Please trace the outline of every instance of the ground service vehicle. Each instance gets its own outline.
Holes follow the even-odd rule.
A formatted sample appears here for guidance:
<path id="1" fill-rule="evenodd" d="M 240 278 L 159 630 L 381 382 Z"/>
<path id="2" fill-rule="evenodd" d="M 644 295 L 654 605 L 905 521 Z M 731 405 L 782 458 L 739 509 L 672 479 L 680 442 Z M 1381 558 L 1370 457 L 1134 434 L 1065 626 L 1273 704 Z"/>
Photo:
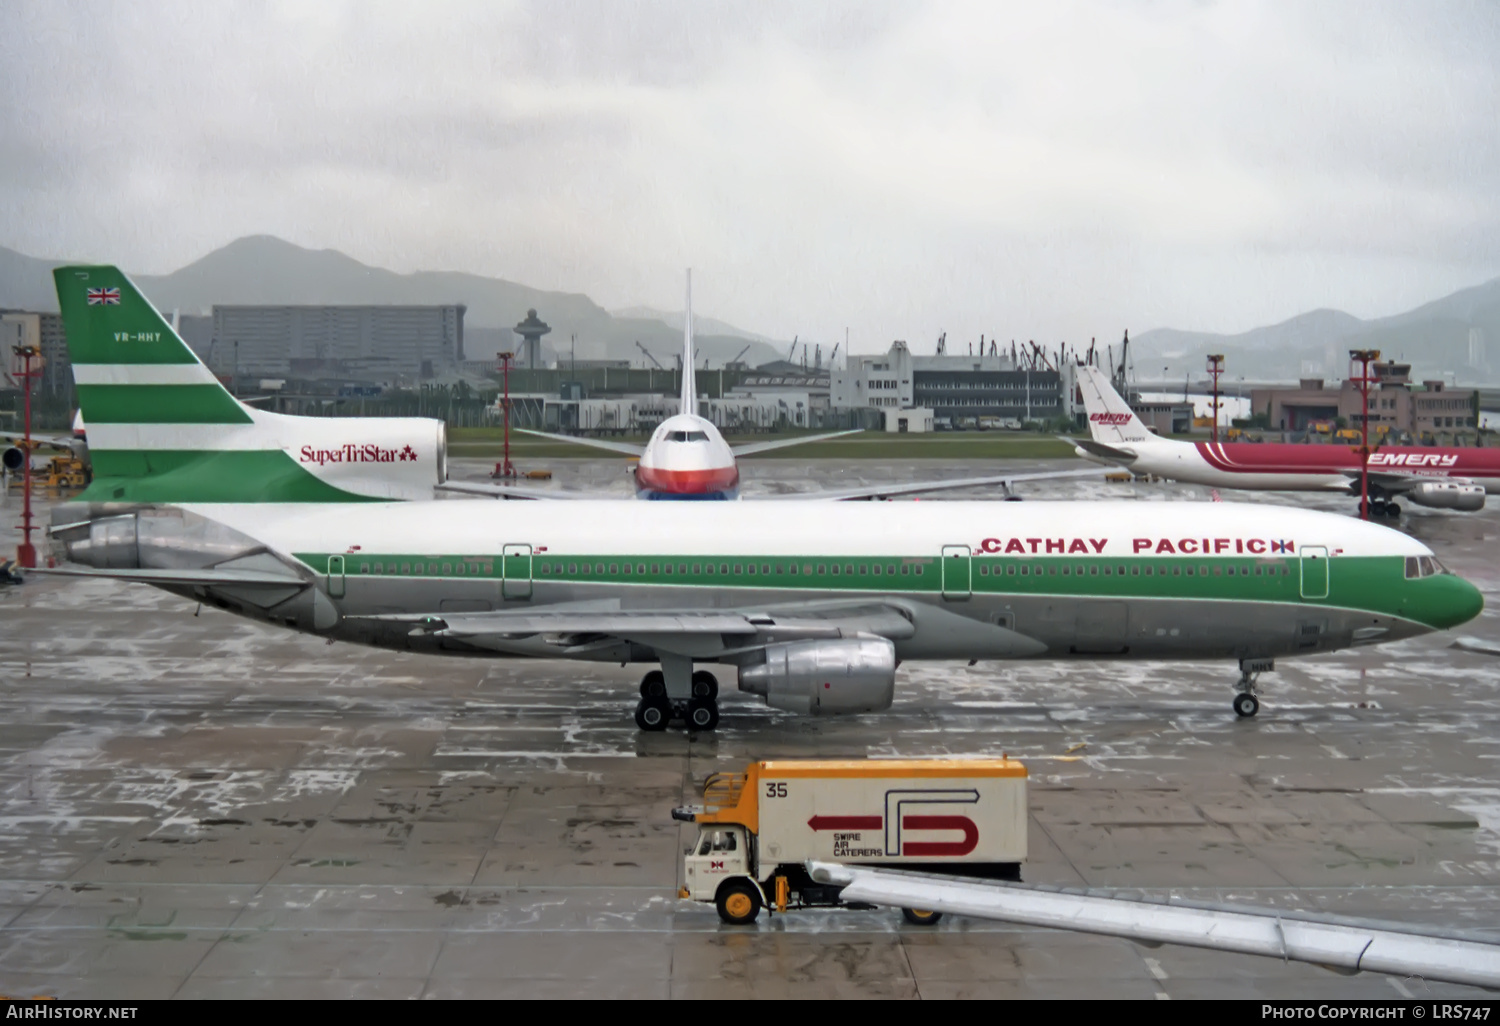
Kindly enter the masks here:
<path id="1" fill-rule="evenodd" d="M 680 897 L 714 903 L 722 920 L 739 925 L 755 921 L 761 908 L 840 907 L 840 887 L 814 883 L 803 864 L 809 859 L 1016 880 L 1027 849 L 1026 767 L 1013 759 L 994 759 L 917 760 L 763 761 L 750 764 L 744 773 L 711 775 L 704 786 L 704 806 L 675 809 L 673 819 L 699 824 L 699 835 L 686 854 Z M 941 914 L 905 908 L 906 919 L 914 924 L 934 924 Z"/>

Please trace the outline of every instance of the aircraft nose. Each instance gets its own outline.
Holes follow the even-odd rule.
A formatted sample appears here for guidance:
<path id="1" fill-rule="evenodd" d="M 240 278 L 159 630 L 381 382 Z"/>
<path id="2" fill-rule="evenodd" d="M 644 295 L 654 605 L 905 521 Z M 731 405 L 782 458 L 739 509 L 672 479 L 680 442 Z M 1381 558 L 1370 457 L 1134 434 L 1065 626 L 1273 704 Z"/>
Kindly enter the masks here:
<path id="1" fill-rule="evenodd" d="M 1434 597 L 1432 623 L 1437 629 L 1449 629 L 1467 622 L 1478 616 L 1484 607 L 1484 596 L 1474 584 L 1456 575 L 1445 575 L 1430 579 L 1428 583 L 1441 586 Z"/>

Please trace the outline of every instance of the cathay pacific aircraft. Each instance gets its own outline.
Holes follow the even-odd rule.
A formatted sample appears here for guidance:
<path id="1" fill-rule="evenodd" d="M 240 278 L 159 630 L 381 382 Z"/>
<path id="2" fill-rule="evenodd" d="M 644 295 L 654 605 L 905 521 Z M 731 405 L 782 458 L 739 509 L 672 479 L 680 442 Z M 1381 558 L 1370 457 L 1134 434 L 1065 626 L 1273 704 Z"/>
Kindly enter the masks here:
<path id="1" fill-rule="evenodd" d="M 430 487 L 442 442 L 427 422 L 348 422 L 276 417 L 236 402 L 118 270 L 66 266 L 54 272 L 97 476 L 79 500 L 56 508 L 50 533 L 60 572 L 146 583 L 256 620 L 333 639 L 394 649 L 473 657 L 572 659 L 647 664 L 635 715 L 641 730 L 662 730 L 676 717 L 703 731 L 718 723 L 716 663 L 773 706 L 812 715 L 883 710 L 892 704 L 898 664 L 903 660 L 1128 659 L 1223 660 L 1240 668 L 1233 708 L 1242 717 L 1257 712 L 1256 675 L 1283 658 L 1411 637 L 1464 624 L 1483 607 L 1477 588 L 1448 572 L 1422 543 L 1386 527 L 1314 511 L 1223 503 L 1037 502 L 846 503 L 807 501 L 790 524 L 748 503 L 642 503 L 626 500 L 494 504 L 406 499 Z"/>

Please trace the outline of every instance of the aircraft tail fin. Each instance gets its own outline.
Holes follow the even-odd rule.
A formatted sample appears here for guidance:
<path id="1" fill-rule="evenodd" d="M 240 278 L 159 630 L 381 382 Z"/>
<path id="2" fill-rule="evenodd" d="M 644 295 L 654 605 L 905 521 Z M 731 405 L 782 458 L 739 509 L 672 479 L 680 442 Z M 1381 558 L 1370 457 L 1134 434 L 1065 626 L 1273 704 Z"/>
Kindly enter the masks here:
<path id="1" fill-rule="evenodd" d="M 89 502 L 187 503 L 198 502 L 302 502 L 369 501 L 328 483 L 289 454 L 286 423 L 304 420 L 251 410 L 224 387 L 160 313 L 116 266 L 61 266 L 53 272 L 78 397 L 80 424 L 86 423 L 94 480 L 78 499 Z"/>
<path id="2" fill-rule="evenodd" d="M 680 413 L 697 415 L 698 411 L 696 388 L 695 363 L 695 351 L 693 330 L 691 288 L 691 270 L 687 269 L 686 304 L 684 327 L 684 346 L 680 401 Z"/>
<path id="3" fill-rule="evenodd" d="M 1130 408 L 1128 404 L 1115 390 L 1104 373 L 1096 367 L 1086 365 L 1078 368 L 1078 381 L 1088 418 L 1089 427 L 1093 440 L 1108 445 L 1149 440 L 1152 436 L 1144 424 Z"/>

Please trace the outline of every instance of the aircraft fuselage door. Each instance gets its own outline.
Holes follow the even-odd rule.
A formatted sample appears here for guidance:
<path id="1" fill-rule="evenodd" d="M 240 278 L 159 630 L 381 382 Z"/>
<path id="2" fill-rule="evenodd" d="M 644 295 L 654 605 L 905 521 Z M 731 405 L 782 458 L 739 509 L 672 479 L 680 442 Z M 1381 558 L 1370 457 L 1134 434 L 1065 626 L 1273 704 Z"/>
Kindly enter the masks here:
<path id="1" fill-rule="evenodd" d="M 972 591 L 972 561 L 970 548 L 965 545 L 948 545 L 942 547 L 941 570 L 941 589 L 943 598 L 951 600 L 961 600 L 970 598 Z"/>
<path id="2" fill-rule="evenodd" d="M 328 559 L 327 578 L 326 582 L 328 595 L 333 598 L 342 598 L 345 594 L 345 557 L 341 555 L 330 555 Z"/>
<path id="3" fill-rule="evenodd" d="M 1304 546 L 1299 550 L 1301 569 L 1301 597 L 1305 599 L 1325 599 L 1329 592 L 1329 575 L 1330 571 L 1327 547 L 1318 546 Z"/>
<path id="4" fill-rule="evenodd" d="M 532 547 L 528 544 L 507 544 L 503 546 L 501 594 L 503 600 L 529 599 L 532 595 Z"/>

